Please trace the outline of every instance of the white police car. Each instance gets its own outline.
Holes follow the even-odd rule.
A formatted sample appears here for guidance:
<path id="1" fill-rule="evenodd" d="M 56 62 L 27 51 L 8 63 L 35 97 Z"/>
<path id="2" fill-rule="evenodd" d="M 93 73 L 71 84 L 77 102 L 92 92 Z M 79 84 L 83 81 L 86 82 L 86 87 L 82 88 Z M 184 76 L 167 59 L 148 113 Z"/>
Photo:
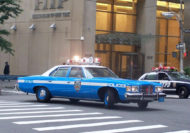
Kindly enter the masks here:
<path id="1" fill-rule="evenodd" d="M 51 98 L 58 97 L 68 98 L 72 102 L 77 102 L 82 99 L 83 100 L 90 100 L 103 101 L 106 107 L 111 108 L 116 102 L 128 103 L 132 102 L 137 103 L 140 109 L 144 109 L 147 107 L 148 103 L 154 101 L 158 100 L 160 102 L 164 102 L 165 94 L 161 92 L 163 89 L 161 84 L 157 83 L 152 83 L 144 81 L 137 81 L 118 78 L 118 76 L 114 74 L 111 70 L 103 66 L 98 66 L 94 64 L 97 64 L 98 59 L 93 59 L 83 58 L 81 61 L 85 64 L 86 59 L 91 62 L 91 65 L 62 65 L 56 66 L 52 68 L 43 74 L 38 76 L 20 77 L 18 79 L 18 83 L 20 90 L 29 93 L 35 93 L 36 95 L 37 101 L 42 102 L 48 102 Z M 71 59 L 67 62 L 73 62 Z"/>
<path id="2" fill-rule="evenodd" d="M 190 93 L 190 77 L 187 76 L 182 73 L 178 72 L 177 71 L 174 67 L 156 67 L 158 68 L 153 68 L 153 71 L 148 73 L 143 74 L 139 79 L 140 80 L 155 82 L 161 83 L 163 86 L 163 92 L 167 94 L 178 94 L 179 96 L 179 98 L 188 98 Z"/>

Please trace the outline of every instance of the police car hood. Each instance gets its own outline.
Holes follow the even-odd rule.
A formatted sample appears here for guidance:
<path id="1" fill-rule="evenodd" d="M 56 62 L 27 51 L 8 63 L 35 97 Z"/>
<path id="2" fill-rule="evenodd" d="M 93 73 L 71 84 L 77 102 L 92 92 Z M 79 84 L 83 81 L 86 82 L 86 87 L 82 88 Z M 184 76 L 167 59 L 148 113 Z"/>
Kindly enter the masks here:
<path id="1" fill-rule="evenodd" d="M 136 86 L 145 85 L 150 85 L 161 86 L 161 84 L 159 83 L 150 82 L 144 81 L 134 80 L 119 78 L 107 78 L 109 77 L 104 78 L 100 77 L 102 78 L 92 78 L 95 80 L 99 82 L 110 83 L 121 84 L 130 85 L 134 86 L 132 85 Z"/>

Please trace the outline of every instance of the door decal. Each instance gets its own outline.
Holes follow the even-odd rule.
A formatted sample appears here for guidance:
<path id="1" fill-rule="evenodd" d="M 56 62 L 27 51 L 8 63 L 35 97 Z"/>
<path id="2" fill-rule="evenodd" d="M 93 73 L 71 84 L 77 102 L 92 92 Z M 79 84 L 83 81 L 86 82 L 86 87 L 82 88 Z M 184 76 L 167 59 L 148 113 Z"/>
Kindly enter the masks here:
<path id="1" fill-rule="evenodd" d="M 79 91 L 81 87 L 81 81 L 75 81 L 74 83 L 74 87 L 77 92 L 79 92 Z"/>

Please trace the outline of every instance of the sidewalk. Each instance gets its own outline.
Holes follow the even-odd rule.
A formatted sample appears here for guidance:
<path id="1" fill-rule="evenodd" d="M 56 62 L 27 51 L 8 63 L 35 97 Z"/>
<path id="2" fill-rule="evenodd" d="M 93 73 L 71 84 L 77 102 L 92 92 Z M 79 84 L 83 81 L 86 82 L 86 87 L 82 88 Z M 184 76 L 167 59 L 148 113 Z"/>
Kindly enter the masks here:
<path id="1" fill-rule="evenodd" d="M 1 92 L 5 90 L 8 91 L 15 91 L 15 89 L 16 91 L 15 86 L 17 82 L 17 80 L 13 80 L 7 81 L 9 80 L 3 80 L 5 81 L 0 80 L 0 92 L 1 90 L 0 95 L 1 93 Z"/>
<path id="2" fill-rule="evenodd" d="M 15 84 L 18 82 L 16 80 L 12 80 L 8 81 L 9 80 L 3 80 L 5 81 L 0 80 L 0 89 L 14 89 L 15 88 Z"/>

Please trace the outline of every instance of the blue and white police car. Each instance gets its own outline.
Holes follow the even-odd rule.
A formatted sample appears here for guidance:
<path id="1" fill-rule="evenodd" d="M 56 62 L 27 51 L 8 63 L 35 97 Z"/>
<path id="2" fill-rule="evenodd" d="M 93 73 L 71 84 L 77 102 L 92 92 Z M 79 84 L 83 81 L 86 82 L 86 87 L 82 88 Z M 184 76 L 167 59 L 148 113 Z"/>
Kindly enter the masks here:
<path id="1" fill-rule="evenodd" d="M 164 102 L 165 95 L 162 91 L 163 89 L 161 83 L 152 83 L 144 81 L 137 81 L 133 80 L 121 79 L 108 68 L 103 66 L 96 65 L 98 59 L 92 59 L 83 58 L 82 60 L 83 64 L 77 63 L 81 65 L 59 65 L 52 68 L 46 72 L 41 75 L 36 76 L 20 77 L 18 79 L 18 85 L 21 91 L 28 93 L 32 93 L 36 94 L 37 101 L 42 102 L 49 102 L 51 98 L 60 97 L 70 99 L 71 102 L 77 102 L 80 100 L 91 100 L 100 101 L 104 102 L 105 107 L 110 108 L 116 103 L 120 102 L 125 103 L 136 103 L 140 109 L 145 109 L 148 105 L 149 102 L 155 101 Z M 85 60 L 90 60 L 91 65 L 84 64 Z M 71 64 L 72 60 L 69 61 Z"/>
<path id="2" fill-rule="evenodd" d="M 188 98 L 190 94 L 190 77 L 187 76 L 182 73 L 176 71 L 175 67 L 164 66 L 166 67 L 157 67 L 153 68 L 153 71 L 148 73 L 143 74 L 139 79 L 140 80 L 152 82 L 157 82 L 162 84 L 163 86 L 163 92 L 167 94 L 175 94 L 179 95 L 179 98 Z"/>

